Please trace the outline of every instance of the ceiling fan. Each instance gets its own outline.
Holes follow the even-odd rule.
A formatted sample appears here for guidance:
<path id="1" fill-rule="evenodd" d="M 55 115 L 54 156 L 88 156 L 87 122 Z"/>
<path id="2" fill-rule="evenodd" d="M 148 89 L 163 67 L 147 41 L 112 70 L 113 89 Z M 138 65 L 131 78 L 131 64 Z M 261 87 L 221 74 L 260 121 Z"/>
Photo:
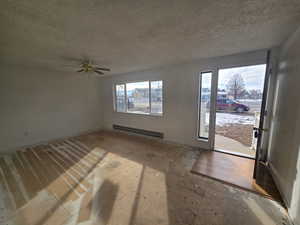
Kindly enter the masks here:
<path id="1" fill-rule="evenodd" d="M 104 74 L 104 72 L 108 72 L 111 70 L 108 68 L 102 67 L 95 65 L 89 60 L 84 60 L 80 65 L 80 69 L 76 71 L 80 73 L 83 72 L 94 72 L 98 74 L 99 75 L 103 76 Z"/>

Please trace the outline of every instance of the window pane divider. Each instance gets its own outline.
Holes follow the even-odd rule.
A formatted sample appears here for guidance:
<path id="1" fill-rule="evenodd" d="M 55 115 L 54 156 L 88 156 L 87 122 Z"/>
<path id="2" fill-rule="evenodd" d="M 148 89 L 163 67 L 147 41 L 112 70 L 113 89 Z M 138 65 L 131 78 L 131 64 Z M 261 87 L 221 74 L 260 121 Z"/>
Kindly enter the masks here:
<path id="1" fill-rule="evenodd" d="M 125 104 L 125 110 L 123 111 L 128 112 L 128 107 L 127 92 L 127 85 L 128 84 L 124 83 L 124 90 Z"/>
<path id="2" fill-rule="evenodd" d="M 151 92 L 151 81 L 148 81 L 148 85 L 149 91 L 148 90 L 149 100 L 149 114 L 152 114 L 152 108 L 151 105 L 152 107 L 151 102 L 152 102 L 151 99 L 152 99 Z"/>

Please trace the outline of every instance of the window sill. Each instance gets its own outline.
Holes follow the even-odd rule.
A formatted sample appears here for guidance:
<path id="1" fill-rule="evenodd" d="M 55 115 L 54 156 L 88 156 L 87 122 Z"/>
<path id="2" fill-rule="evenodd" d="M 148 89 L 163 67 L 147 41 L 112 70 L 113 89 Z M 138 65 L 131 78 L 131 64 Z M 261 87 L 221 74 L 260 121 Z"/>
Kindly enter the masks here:
<path id="1" fill-rule="evenodd" d="M 118 113 L 131 115 L 146 116 L 159 117 L 163 117 L 164 114 L 162 113 L 163 114 L 148 113 L 144 113 L 130 112 L 122 112 L 114 111 L 114 113 Z"/>
<path id="2" fill-rule="evenodd" d="M 208 138 L 197 137 L 198 142 L 199 141 L 208 142 Z"/>

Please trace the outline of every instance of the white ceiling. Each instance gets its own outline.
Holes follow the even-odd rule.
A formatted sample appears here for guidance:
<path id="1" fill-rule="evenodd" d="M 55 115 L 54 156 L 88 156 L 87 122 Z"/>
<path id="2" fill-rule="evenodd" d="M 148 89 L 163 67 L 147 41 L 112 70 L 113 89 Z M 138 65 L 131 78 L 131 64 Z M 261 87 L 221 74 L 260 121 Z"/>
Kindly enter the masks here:
<path id="1" fill-rule="evenodd" d="M 62 65 L 74 65 L 78 63 L 71 59 L 85 56 L 91 58 L 97 63 L 111 68 L 113 74 L 138 70 L 202 58 L 226 55 L 242 52 L 272 47 L 281 43 L 300 25 L 300 0 L 294 0 L 135 0 L 46 0 L 32 0 L 28 1 L 18 0 L 0 0 L 0 24 L 1 28 L 0 43 L 0 63 L 19 64 L 31 66 L 60 69 Z"/>

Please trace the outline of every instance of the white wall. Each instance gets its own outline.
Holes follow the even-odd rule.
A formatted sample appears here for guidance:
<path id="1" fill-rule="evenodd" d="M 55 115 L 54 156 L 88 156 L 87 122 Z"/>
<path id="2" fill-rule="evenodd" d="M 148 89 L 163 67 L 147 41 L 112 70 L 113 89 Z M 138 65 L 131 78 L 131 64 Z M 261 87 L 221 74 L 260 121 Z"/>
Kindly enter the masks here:
<path id="1" fill-rule="evenodd" d="M 269 150 L 270 166 L 272 170 L 274 177 L 286 203 L 291 217 L 296 225 L 300 225 L 300 153 L 299 155 L 300 147 L 300 74 L 300 27 L 297 32 L 286 42 L 282 48 L 279 60 L 278 70 L 274 103 L 273 117 L 271 131 Z"/>
<path id="2" fill-rule="evenodd" d="M 55 71 L 48 71 L 44 69 L 33 69 L 13 66 L 1 65 L 0 70 L 0 151 L 1 153 L 13 151 L 16 147 L 33 144 L 43 141 L 74 135 L 91 130 L 102 128 L 102 119 L 101 90 L 100 88 L 101 78 L 82 75 L 75 73 Z"/>
<path id="3" fill-rule="evenodd" d="M 167 66 L 161 68 L 113 76 L 104 78 L 102 88 L 104 92 L 103 97 L 103 104 L 105 105 L 104 114 L 104 127 L 107 129 L 112 129 L 112 125 L 115 124 L 137 128 L 163 132 L 166 140 L 188 145 L 206 148 L 208 147 L 206 143 L 200 142 L 196 139 L 197 128 L 198 108 L 197 104 L 198 96 L 198 78 L 200 71 L 205 71 L 212 70 L 216 71 L 218 67 L 226 67 L 247 65 L 254 64 L 261 64 L 266 62 L 266 51 L 258 51 L 249 53 L 242 54 L 223 57 L 212 58 L 203 60 L 195 61 L 193 63 Z M 131 114 L 114 112 L 113 108 L 113 85 L 120 82 L 137 81 L 142 81 L 144 80 L 163 80 L 164 104 L 163 109 L 164 113 L 163 117 Z"/>

